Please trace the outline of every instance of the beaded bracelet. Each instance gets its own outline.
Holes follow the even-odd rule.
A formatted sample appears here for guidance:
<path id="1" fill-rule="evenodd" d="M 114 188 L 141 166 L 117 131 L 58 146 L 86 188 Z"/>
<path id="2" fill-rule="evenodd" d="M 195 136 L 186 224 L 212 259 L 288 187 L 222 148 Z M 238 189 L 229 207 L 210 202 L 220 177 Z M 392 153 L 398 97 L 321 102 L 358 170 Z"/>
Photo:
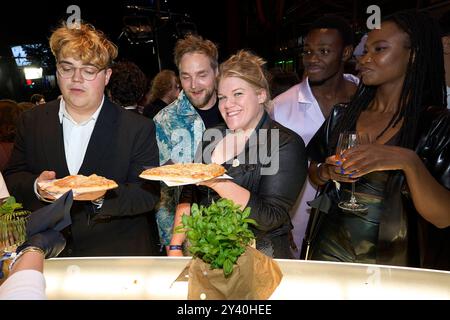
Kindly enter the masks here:
<path id="1" fill-rule="evenodd" d="M 13 260 L 9 266 L 9 271 L 12 272 L 10 271 L 14 268 L 13 267 L 20 257 L 22 257 L 25 253 L 30 252 L 38 252 L 45 256 L 45 255 L 44 251 L 40 248 L 39 247 L 29 246 L 31 247 L 27 247 L 21 251 L 15 256 Z"/>
<path id="2" fill-rule="evenodd" d="M 183 249 L 182 245 L 169 245 L 169 250 L 181 250 Z"/>

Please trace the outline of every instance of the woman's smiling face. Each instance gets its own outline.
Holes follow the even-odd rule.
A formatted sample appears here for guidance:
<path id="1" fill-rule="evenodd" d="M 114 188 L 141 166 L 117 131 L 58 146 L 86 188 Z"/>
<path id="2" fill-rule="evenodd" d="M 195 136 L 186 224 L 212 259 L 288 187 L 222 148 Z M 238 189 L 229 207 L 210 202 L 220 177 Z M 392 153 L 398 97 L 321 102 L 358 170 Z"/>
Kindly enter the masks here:
<path id="1" fill-rule="evenodd" d="M 232 76 L 221 78 L 218 85 L 218 91 L 219 107 L 221 114 L 229 128 L 233 130 L 246 130 L 253 129 L 256 127 L 264 113 L 264 106 L 263 104 L 266 98 L 266 93 L 264 89 L 257 89 L 246 81 L 238 77 Z"/>

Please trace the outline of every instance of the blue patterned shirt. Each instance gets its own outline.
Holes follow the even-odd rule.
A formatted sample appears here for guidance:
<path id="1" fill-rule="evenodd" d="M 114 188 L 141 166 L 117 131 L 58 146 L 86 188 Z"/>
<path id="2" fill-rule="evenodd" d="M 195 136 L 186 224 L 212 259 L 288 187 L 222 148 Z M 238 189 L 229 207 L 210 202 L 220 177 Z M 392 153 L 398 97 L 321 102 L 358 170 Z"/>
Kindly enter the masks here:
<path id="1" fill-rule="evenodd" d="M 160 166 L 170 160 L 175 163 L 188 163 L 193 161 L 197 147 L 202 138 L 202 135 L 205 130 L 205 126 L 200 116 L 187 98 L 182 90 L 177 99 L 172 103 L 160 111 L 153 119 L 156 126 L 156 136 L 159 149 L 159 154 Z M 176 206 L 177 206 L 180 193 L 180 187 L 168 187 L 163 183 L 161 183 L 161 197 L 159 207 L 156 216 L 161 243 L 164 245 L 169 245 L 171 238 Z"/>

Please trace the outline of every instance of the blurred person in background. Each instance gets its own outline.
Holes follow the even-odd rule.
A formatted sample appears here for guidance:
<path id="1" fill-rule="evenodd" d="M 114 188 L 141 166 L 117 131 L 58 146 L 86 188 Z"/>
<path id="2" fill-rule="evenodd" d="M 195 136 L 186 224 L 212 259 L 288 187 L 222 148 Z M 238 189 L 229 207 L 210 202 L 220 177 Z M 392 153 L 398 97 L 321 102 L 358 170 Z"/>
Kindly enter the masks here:
<path id="1" fill-rule="evenodd" d="M 47 103 L 46 102 L 44 95 L 40 94 L 33 94 L 30 99 L 30 102 L 37 106 Z"/>
<path id="2" fill-rule="evenodd" d="M 440 29 L 441 33 L 441 37 L 443 48 L 444 58 L 445 76 L 446 82 L 447 104 L 447 108 L 450 108 L 450 9 L 440 17 L 439 22 Z"/>
<path id="3" fill-rule="evenodd" d="M 20 117 L 21 111 L 16 102 L 12 100 L 8 100 L 0 100 L 0 171 L 3 171 L 6 165 L 9 160 L 12 150 L 17 128 L 18 121 Z"/>
<path id="4" fill-rule="evenodd" d="M 269 84 L 271 92 L 271 97 L 276 97 L 289 89 L 300 82 L 300 79 L 296 72 L 292 71 L 285 71 L 279 68 L 274 68 L 269 71 Z"/>
<path id="5" fill-rule="evenodd" d="M 147 80 L 145 75 L 135 63 L 126 61 L 116 62 L 112 67 L 112 73 L 107 88 L 107 93 L 112 102 L 123 107 L 124 109 L 140 114 L 138 103 L 145 93 L 145 90 L 147 86 Z"/>
<path id="6" fill-rule="evenodd" d="M 360 78 L 359 69 L 360 68 L 359 61 L 362 56 L 363 56 L 364 52 L 364 47 L 368 37 L 367 33 L 362 36 L 353 53 L 353 55 L 356 61 L 356 66 L 355 68 L 358 73 L 358 77 Z"/>
<path id="7" fill-rule="evenodd" d="M 180 84 L 179 80 L 174 71 L 170 70 L 162 70 L 152 80 L 150 89 L 148 93 L 148 102 L 145 106 L 143 111 L 143 115 L 149 118 L 152 118 L 160 111 L 165 107 L 173 102 L 178 96 L 180 92 Z"/>
<path id="8" fill-rule="evenodd" d="M 26 111 L 35 107 L 36 105 L 30 102 L 26 102 L 27 101 L 23 102 L 20 102 L 17 104 L 19 109 L 20 109 L 21 113 L 22 112 Z"/>

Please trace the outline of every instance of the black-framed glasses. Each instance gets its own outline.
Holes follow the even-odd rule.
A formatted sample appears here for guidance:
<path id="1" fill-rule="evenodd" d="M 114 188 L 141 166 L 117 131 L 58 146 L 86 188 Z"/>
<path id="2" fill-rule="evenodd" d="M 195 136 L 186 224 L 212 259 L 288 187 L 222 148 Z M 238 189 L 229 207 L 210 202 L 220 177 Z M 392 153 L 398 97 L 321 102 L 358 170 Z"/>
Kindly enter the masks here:
<path id="1" fill-rule="evenodd" d="M 75 74 L 75 70 L 78 69 L 80 70 L 80 73 L 83 79 L 88 81 L 92 81 L 96 78 L 98 73 L 105 69 L 100 69 L 94 66 L 88 66 L 77 68 L 79 67 L 74 67 L 73 65 L 65 63 L 57 63 L 57 70 L 59 74 L 62 78 L 71 78 Z"/>

